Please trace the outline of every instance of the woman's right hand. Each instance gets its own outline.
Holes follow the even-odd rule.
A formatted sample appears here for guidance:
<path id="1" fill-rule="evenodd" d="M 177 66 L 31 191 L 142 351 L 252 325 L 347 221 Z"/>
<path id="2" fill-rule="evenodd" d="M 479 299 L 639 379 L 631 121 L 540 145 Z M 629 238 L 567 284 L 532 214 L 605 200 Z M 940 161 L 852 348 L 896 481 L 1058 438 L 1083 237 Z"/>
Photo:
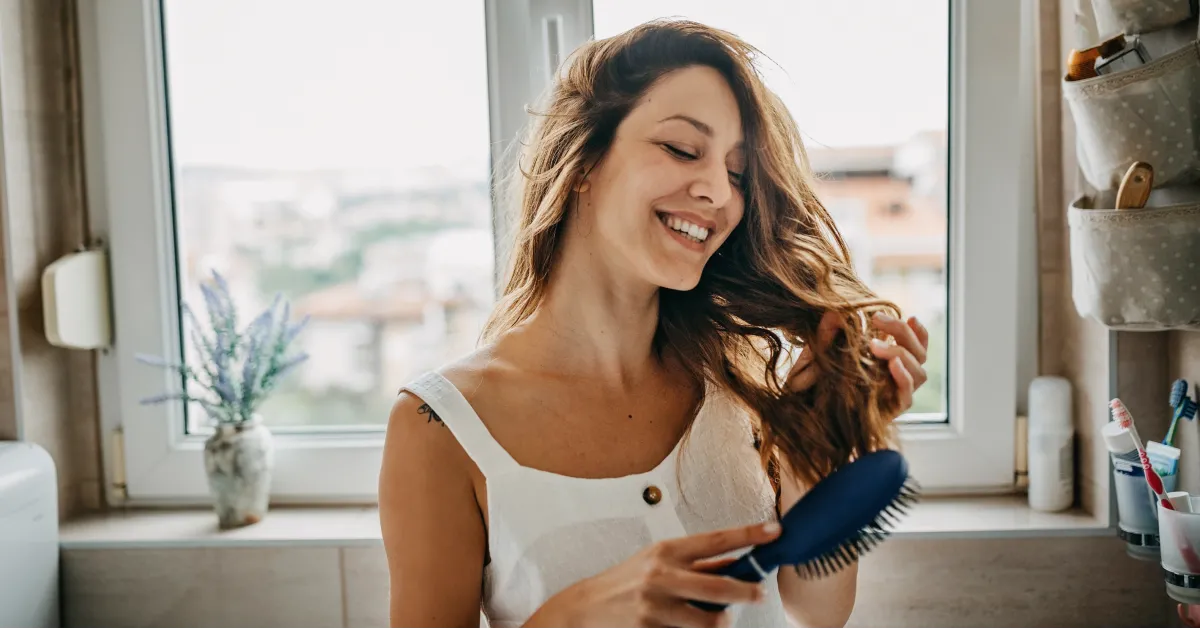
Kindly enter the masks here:
<path id="1" fill-rule="evenodd" d="M 576 583 L 553 596 L 530 619 L 525 626 L 629 626 L 708 627 L 729 626 L 729 610 L 718 612 L 705 611 L 691 604 L 690 599 L 729 605 L 761 601 L 764 593 L 762 584 L 746 582 L 709 573 L 730 559 L 712 559 L 731 551 L 772 541 L 779 533 L 778 524 L 772 523 L 716 531 L 659 542 L 641 551 L 629 559 L 595 576 Z"/>

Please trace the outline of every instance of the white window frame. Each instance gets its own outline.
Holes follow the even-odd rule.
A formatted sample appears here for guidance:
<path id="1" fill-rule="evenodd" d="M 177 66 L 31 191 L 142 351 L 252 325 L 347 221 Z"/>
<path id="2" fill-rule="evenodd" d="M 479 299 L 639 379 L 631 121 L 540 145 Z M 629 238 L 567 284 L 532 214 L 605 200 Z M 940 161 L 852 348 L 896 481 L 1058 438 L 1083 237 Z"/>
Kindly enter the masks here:
<path id="1" fill-rule="evenodd" d="M 928 490 L 991 492 L 1011 489 L 1014 479 L 1015 427 L 1018 403 L 1018 371 L 1037 349 L 1025 336 L 1036 335 L 1036 329 L 1021 329 L 1022 307 L 1032 307 L 1023 288 L 1036 281 L 1031 266 L 1020 263 L 1021 243 L 1036 234 L 1022 232 L 1022 213 L 1032 213 L 1033 160 L 1029 152 L 1033 135 L 1032 89 L 1034 78 L 1025 51 L 1033 49 L 1030 2 L 995 2 L 983 0 L 953 0 L 951 12 L 949 258 L 948 423 L 936 426 L 904 425 L 900 436 L 912 473 Z"/>
<path id="2" fill-rule="evenodd" d="M 113 465 L 123 463 L 124 495 L 109 489 L 111 504 L 204 504 L 209 499 L 202 463 L 202 437 L 184 435 L 183 406 L 140 406 L 138 399 L 172 388 L 172 375 L 135 362 L 134 353 L 179 356 L 174 247 L 159 6 L 157 0 L 85 0 L 80 4 L 87 180 L 93 236 L 107 245 L 111 262 L 115 343 L 98 358 L 102 434 L 124 431 L 123 461 L 115 461 L 111 439 L 104 439 L 105 471 L 111 486 Z M 1017 48 L 1022 3 L 955 0 L 952 17 L 950 243 L 950 423 L 938 426 L 904 425 L 901 438 L 913 472 L 928 489 L 993 490 L 1011 486 L 1018 355 L 1018 264 L 998 262 L 1018 255 L 1018 214 L 1025 199 L 1014 181 L 1028 186 L 1032 168 L 1023 163 L 1021 134 L 1032 133 L 1028 110 L 1012 107 L 1013 93 L 1027 93 L 1033 78 L 1022 74 L 1017 55 L 995 54 Z M 483 0 L 487 35 L 490 121 L 494 163 L 525 121 L 524 109 L 544 89 L 549 74 L 547 32 L 556 32 L 566 53 L 592 34 L 592 0 Z M 272 495 L 275 502 L 375 502 L 383 433 L 380 429 L 276 435 L 277 455 Z M 546 20 L 556 20 L 557 29 L 545 30 Z"/>

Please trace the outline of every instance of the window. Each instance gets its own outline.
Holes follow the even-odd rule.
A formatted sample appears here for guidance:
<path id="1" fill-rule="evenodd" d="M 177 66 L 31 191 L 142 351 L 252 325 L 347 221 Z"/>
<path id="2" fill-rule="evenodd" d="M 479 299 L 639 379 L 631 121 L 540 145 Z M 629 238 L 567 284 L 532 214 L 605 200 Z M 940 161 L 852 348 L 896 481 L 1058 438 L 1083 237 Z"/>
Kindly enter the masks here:
<path id="1" fill-rule="evenodd" d="M 261 415 L 272 430 L 384 423 L 398 383 L 417 370 L 438 366 L 472 343 L 492 303 L 491 211 L 488 190 L 488 108 L 483 6 L 476 0 L 453 0 L 422 7 L 420 20 L 442 27 L 403 28 L 416 17 L 411 6 L 387 0 L 360 0 L 350 3 L 274 0 L 201 2 L 163 0 L 162 9 L 164 66 L 178 285 L 187 303 L 202 304 L 199 286 L 216 269 L 228 280 L 237 304 L 246 312 L 259 312 L 279 293 L 291 301 L 293 314 L 310 317 L 309 329 L 297 339 L 311 357 L 264 405 Z M 189 433 L 197 432 L 199 409 L 187 408 Z M 446 317 L 468 324 L 447 327 Z"/>
<path id="2" fill-rule="evenodd" d="M 124 428 L 127 490 L 132 502 L 199 501 L 207 494 L 200 461 L 205 429 L 195 409 L 139 406 L 136 400 L 172 386 L 167 376 L 133 361 L 135 352 L 188 358 L 180 301 L 198 305 L 198 285 L 213 269 L 224 274 L 242 311 L 256 312 L 280 292 L 312 323 L 302 338 L 311 359 L 262 410 L 277 439 L 276 498 L 282 501 L 359 500 L 374 497 L 382 430 L 396 387 L 410 377 L 471 349 L 494 299 L 494 215 L 488 190 L 489 168 L 525 121 L 524 106 L 544 89 L 558 59 L 592 35 L 603 37 L 653 17 L 683 15 L 733 31 L 759 46 L 774 62 L 762 68 L 801 125 L 820 181 L 818 191 L 851 245 L 859 270 L 879 292 L 925 320 L 933 332 L 929 381 L 903 429 L 916 475 L 929 487 L 995 487 L 1011 481 L 1016 276 L 1013 266 L 993 262 L 1016 253 L 1018 113 L 999 104 L 1019 86 L 1016 58 L 992 53 L 1015 39 L 1020 11 L 1010 3 L 847 1 L 757 2 L 589 0 L 452 0 L 415 6 L 391 0 L 210 0 L 94 0 L 82 4 L 89 189 L 95 233 L 110 245 L 117 343 L 101 359 L 101 401 L 104 429 Z"/>

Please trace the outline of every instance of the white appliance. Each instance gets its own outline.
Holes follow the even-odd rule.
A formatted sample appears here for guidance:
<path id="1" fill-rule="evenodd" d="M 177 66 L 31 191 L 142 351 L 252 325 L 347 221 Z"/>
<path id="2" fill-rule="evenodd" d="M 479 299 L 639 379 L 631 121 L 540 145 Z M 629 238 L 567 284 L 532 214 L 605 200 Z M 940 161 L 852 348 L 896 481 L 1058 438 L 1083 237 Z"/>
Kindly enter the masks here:
<path id="1" fill-rule="evenodd" d="M 37 445 L 21 442 L 0 442 L 0 627 L 60 627 L 59 604 L 59 559 L 57 473 L 49 453 Z"/>

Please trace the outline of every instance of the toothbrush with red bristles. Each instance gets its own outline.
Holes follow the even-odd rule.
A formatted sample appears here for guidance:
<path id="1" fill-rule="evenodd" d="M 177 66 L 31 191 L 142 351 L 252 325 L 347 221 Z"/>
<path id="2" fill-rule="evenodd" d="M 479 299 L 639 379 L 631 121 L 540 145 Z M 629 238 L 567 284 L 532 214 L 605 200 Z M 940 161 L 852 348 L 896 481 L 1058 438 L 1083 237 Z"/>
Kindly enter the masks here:
<path id="1" fill-rule="evenodd" d="M 1132 416 L 1121 400 L 1115 398 L 1110 403 L 1111 415 L 1120 427 L 1128 430 L 1134 442 L 1144 473 L 1146 481 L 1158 500 L 1165 509 L 1176 510 L 1167 497 L 1162 479 L 1153 468 L 1147 453 L 1134 424 Z"/>

